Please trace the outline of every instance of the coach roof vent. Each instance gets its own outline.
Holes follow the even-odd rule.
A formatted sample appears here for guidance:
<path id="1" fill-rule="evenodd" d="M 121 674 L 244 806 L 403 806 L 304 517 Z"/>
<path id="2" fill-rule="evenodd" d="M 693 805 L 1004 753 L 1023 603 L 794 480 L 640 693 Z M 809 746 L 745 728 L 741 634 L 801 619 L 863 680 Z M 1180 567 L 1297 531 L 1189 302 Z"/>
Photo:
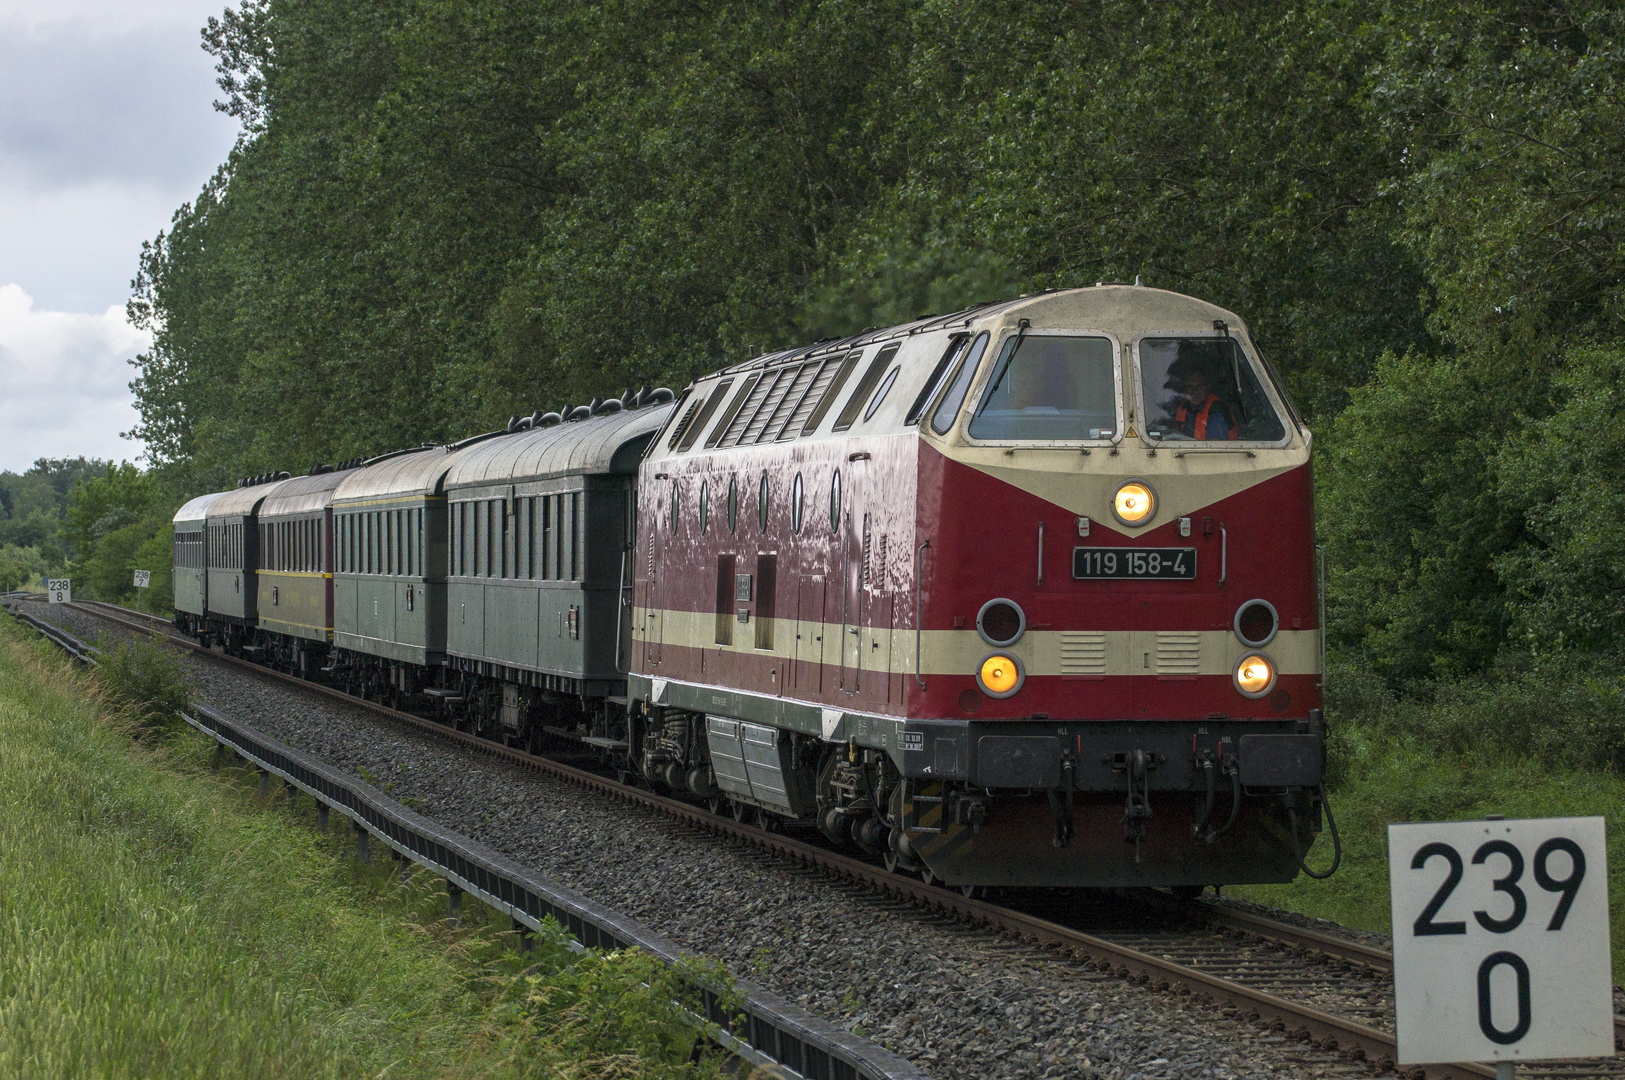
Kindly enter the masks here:
<path id="1" fill-rule="evenodd" d="M 621 412 L 623 409 L 623 404 L 621 400 L 616 398 L 610 398 L 600 402 L 592 409 L 592 415 L 607 415 Z"/>
<path id="2" fill-rule="evenodd" d="M 566 422 L 576 422 L 587 418 L 592 415 L 592 407 L 589 405 L 581 405 L 568 409 L 565 415 Z"/>

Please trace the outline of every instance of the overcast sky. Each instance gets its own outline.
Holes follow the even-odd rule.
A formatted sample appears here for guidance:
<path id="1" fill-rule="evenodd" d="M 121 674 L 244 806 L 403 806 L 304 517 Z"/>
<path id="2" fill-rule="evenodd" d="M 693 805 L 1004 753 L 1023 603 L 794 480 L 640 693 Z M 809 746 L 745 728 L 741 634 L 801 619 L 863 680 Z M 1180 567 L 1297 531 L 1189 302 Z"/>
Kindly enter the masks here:
<path id="1" fill-rule="evenodd" d="M 37 457 L 88 456 L 136 460 L 141 445 L 118 436 L 137 422 L 128 385 L 135 371 L 126 362 L 147 345 L 145 335 L 126 324 L 124 312 L 142 241 L 153 238 L 224 160 L 236 135 L 236 123 L 211 107 L 218 95 L 211 57 L 200 49 L 199 29 L 225 6 L 224 0 L 52 0 L 0 0 L 0 469 L 23 470 Z"/>

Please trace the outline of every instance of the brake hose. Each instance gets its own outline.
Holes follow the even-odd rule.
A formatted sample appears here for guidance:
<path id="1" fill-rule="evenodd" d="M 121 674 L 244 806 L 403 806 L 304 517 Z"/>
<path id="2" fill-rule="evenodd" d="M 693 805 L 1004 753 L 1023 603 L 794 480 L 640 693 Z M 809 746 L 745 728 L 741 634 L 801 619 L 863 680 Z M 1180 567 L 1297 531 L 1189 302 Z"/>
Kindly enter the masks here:
<path id="1" fill-rule="evenodd" d="M 1317 787 L 1321 803 L 1325 811 L 1334 846 L 1334 858 L 1331 866 L 1322 872 L 1315 871 L 1308 867 L 1298 846 L 1297 822 L 1295 807 L 1288 806 L 1290 833 L 1294 854 L 1300 869 L 1312 879 L 1323 880 L 1330 878 L 1339 867 L 1341 859 L 1341 846 L 1339 832 L 1322 781 Z"/>

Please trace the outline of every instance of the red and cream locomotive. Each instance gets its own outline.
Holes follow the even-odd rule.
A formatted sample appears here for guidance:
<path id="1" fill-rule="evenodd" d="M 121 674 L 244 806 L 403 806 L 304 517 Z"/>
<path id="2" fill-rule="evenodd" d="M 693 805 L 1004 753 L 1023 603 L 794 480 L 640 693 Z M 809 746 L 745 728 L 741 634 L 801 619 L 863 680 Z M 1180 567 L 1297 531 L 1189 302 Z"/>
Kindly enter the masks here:
<path id="1" fill-rule="evenodd" d="M 1323 805 L 1322 652 L 1308 433 L 1237 315 L 1187 296 L 1140 286 L 1110 286 L 1051 292 L 756 358 L 701 379 L 686 390 L 645 452 L 638 478 L 627 687 L 632 763 L 650 778 L 771 824 L 798 820 L 953 886 L 1173 886 L 1292 880 L 1317 834 Z"/>

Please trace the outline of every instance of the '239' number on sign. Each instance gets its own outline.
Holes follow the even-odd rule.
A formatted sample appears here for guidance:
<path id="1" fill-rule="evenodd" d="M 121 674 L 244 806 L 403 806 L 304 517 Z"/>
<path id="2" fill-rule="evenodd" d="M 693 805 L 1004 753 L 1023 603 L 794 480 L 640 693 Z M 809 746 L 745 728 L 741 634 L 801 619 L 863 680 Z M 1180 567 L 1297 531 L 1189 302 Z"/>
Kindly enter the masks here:
<path id="1" fill-rule="evenodd" d="M 1488 955 L 1479 966 L 1477 978 L 1479 1027 L 1487 1038 L 1501 1044 L 1516 1043 L 1527 1034 L 1531 1023 L 1530 974 L 1527 962 L 1513 951 L 1501 950 Z M 1560 932 L 1586 874 L 1586 861 L 1581 847 L 1568 837 L 1547 838 L 1536 850 L 1533 861 L 1533 878 L 1540 888 L 1560 896 L 1545 929 Z M 1509 897 L 1512 911 L 1502 919 L 1482 909 L 1472 912 L 1477 923 L 1491 933 L 1506 934 L 1522 924 L 1528 913 L 1528 898 L 1520 883 L 1526 868 L 1523 854 L 1511 841 L 1496 839 L 1481 844 L 1472 856 L 1473 865 L 1484 865 L 1492 857 L 1500 856 L 1507 861 L 1507 874 L 1492 881 L 1492 889 Z M 1440 922 L 1435 919 L 1463 878 L 1464 866 L 1461 854 L 1449 844 L 1437 840 L 1419 848 L 1411 860 L 1411 869 L 1422 869 L 1430 859 L 1443 858 L 1449 865 L 1448 875 L 1412 925 L 1417 937 L 1467 934 L 1465 921 Z M 1504 964 L 1514 972 L 1517 982 L 1517 1023 L 1506 1031 L 1495 1026 L 1492 1015 L 1490 988 L 1492 972 Z M 1553 877 L 1549 860 L 1556 851 L 1568 855 L 1569 870 L 1563 878 Z"/>
<path id="2" fill-rule="evenodd" d="M 1606 829 L 1600 817 L 1408 823 L 1389 825 L 1389 866 L 1394 936 L 1395 1010 L 1399 1064 L 1612 1056 L 1613 1024 Z"/>

